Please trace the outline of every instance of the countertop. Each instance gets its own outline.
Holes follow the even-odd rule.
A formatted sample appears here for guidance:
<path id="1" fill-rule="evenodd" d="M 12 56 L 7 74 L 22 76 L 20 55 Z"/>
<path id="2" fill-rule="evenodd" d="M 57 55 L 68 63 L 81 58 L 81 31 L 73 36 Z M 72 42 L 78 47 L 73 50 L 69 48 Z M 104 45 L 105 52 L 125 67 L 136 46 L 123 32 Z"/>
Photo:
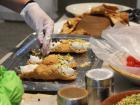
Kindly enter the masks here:
<path id="1" fill-rule="evenodd" d="M 33 32 L 25 23 L 19 22 L 6 22 L 0 21 L 0 52 L 0 58 L 2 58 L 5 54 L 14 49 L 16 45 L 31 33 Z M 44 105 L 44 102 L 47 105 L 57 105 L 56 100 L 56 95 L 49 95 L 45 94 L 41 95 L 35 94 L 24 94 L 24 97 L 21 105 L 32 105 L 30 104 L 37 105 Z M 118 74 L 115 74 L 115 92 L 119 92 L 129 90 L 136 89 L 140 89 L 140 87 L 138 86 L 136 86 L 129 81 Z M 59 22 L 63 21 L 63 19 L 67 19 L 66 18 L 64 15 L 55 26 L 59 26 Z M 27 98 L 28 97 L 30 98 Z"/>

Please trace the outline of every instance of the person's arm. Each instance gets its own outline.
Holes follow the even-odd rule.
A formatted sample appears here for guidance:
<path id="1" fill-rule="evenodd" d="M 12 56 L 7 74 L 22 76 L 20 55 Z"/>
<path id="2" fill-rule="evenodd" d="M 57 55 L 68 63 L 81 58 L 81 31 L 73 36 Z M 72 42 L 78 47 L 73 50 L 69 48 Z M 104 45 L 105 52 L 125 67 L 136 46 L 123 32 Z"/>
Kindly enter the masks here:
<path id="1" fill-rule="evenodd" d="M 38 38 L 41 44 L 43 44 L 42 49 L 43 50 L 41 50 L 44 55 L 48 54 L 49 50 L 49 48 L 51 40 L 51 36 L 53 32 L 54 23 L 52 19 L 44 12 L 46 11 L 43 11 L 37 3 L 32 0 L 0 0 L 0 4 L 9 8 L 19 13 L 20 13 L 20 14 L 24 19 L 27 24 L 35 31 L 36 31 L 36 32 L 38 36 Z"/>
<path id="2" fill-rule="evenodd" d="M 0 0 L 0 4 L 15 11 L 19 13 L 21 13 L 19 12 L 23 9 L 24 5 L 30 0 Z"/>

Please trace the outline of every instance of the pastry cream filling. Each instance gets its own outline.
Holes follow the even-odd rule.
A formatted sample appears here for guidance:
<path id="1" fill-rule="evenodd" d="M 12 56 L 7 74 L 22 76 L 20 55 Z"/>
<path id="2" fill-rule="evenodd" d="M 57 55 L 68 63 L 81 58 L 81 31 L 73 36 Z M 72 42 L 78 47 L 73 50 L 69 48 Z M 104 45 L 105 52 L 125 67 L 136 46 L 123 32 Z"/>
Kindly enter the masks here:
<path id="1" fill-rule="evenodd" d="M 75 70 L 67 66 L 61 66 L 61 69 L 60 67 L 59 72 L 61 72 L 68 76 L 69 76 L 73 75 L 75 71 L 73 71 Z"/>
<path id="2" fill-rule="evenodd" d="M 61 63 L 66 65 L 70 65 L 68 64 L 75 62 L 74 59 L 69 60 L 71 59 L 67 60 L 61 60 Z"/>
<path id="3" fill-rule="evenodd" d="M 75 49 L 88 49 L 90 47 L 90 43 L 86 42 L 84 43 L 78 42 L 75 42 L 71 43 L 71 46 Z"/>
<path id="4" fill-rule="evenodd" d="M 34 56 L 30 55 L 30 57 L 29 61 L 32 63 L 41 63 L 42 62 L 42 58 L 41 60 L 38 56 Z"/>
<path id="5" fill-rule="evenodd" d="M 68 66 L 69 62 L 65 60 L 61 60 L 62 65 L 63 64 L 67 64 Z"/>
<path id="6" fill-rule="evenodd" d="M 68 76 L 72 76 L 75 72 L 76 71 L 65 64 L 63 64 L 60 63 L 55 65 L 58 69 L 57 70 L 61 73 L 63 73 Z"/>
<path id="7" fill-rule="evenodd" d="M 68 58 L 64 58 L 60 56 L 59 59 L 60 60 L 62 64 L 67 64 L 68 65 L 70 63 L 74 62 L 74 61 L 73 57 L 67 56 L 66 57 Z"/>
<path id="8" fill-rule="evenodd" d="M 30 65 L 20 66 L 20 69 L 22 73 L 26 73 L 34 71 L 35 69 L 38 65 L 39 64 L 28 64 Z"/>

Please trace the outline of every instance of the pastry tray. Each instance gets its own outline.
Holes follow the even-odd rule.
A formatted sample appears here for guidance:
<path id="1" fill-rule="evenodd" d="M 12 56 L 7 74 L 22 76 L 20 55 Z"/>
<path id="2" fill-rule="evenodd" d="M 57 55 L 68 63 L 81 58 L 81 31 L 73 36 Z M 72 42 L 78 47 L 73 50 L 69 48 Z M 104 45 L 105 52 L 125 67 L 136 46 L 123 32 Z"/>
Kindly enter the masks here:
<path id="1" fill-rule="evenodd" d="M 78 63 L 79 67 L 78 66 L 76 70 L 78 73 L 78 75 L 76 80 L 72 81 L 37 81 L 35 80 L 31 81 L 27 80 L 23 80 L 24 87 L 25 91 L 32 92 L 55 92 L 60 88 L 67 85 L 76 85 L 82 87 L 86 86 L 85 85 L 85 75 L 86 71 L 91 70 L 89 69 L 99 68 L 101 67 L 103 62 L 95 56 L 95 55 L 91 49 L 90 49 L 84 54 L 71 54 Z M 16 48 L 12 55 L 1 64 L 3 65 L 9 69 L 14 70 L 18 73 L 19 69 L 19 66 L 21 66 L 25 65 L 27 60 L 29 57 L 29 51 L 32 49 L 36 49 L 40 47 L 40 45 L 37 39 L 36 34 L 32 34 L 27 38 L 26 38 L 22 44 L 21 43 L 20 47 Z M 52 40 L 69 39 L 82 39 L 88 41 L 89 41 L 90 36 L 78 35 L 52 35 Z M 89 65 L 88 65 L 84 67 L 79 65 L 86 63 L 84 62 L 90 62 Z"/>

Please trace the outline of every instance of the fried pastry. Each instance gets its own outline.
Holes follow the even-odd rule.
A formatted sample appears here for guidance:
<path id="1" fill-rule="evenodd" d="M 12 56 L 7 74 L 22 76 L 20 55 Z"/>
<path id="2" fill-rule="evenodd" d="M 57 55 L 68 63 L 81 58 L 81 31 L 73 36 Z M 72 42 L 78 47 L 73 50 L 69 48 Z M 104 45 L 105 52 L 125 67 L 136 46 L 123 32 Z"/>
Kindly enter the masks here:
<path id="1" fill-rule="evenodd" d="M 65 65 L 57 64 L 49 65 L 39 64 L 37 67 L 32 70 L 28 70 L 31 68 L 29 68 L 25 70 L 21 70 L 22 72 L 20 75 L 21 78 L 24 79 L 29 79 L 44 80 L 72 80 L 76 79 L 77 75 L 74 69 L 71 68 Z M 30 65 L 25 65 L 28 66 Z"/>
<path id="2" fill-rule="evenodd" d="M 117 13 L 115 12 L 119 10 L 117 6 L 110 5 L 102 4 L 104 5 L 100 5 L 96 7 L 93 7 L 89 13 L 89 14 L 93 14 L 96 15 L 94 14 L 100 15 L 98 14 L 102 15 L 105 15 L 111 13 Z"/>
<path id="3" fill-rule="evenodd" d="M 116 6 L 109 5 L 103 4 L 104 5 L 100 5 L 96 7 L 93 7 L 90 12 L 86 13 L 85 13 L 81 16 L 72 18 L 67 20 L 68 21 L 64 24 L 62 29 L 60 33 L 65 34 L 74 34 L 89 35 L 97 38 L 101 38 L 102 31 L 108 27 L 108 26 L 112 26 L 118 23 L 127 24 L 129 24 L 128 13 L 124 12 L 120 12 L 118 7 Z"/>
<path id="4" fill-rule="evenodd" d="M 44 58 L 41 63 L 37 64 L 30 64 L 23 66 L 20 67 L 21 71 L 20 77 L 23 79 L 32 79 L 49 80 L 72 80 L 76 79 L 77 74 L 76 73 L 74 69 L 72 69 L 77 67 L 77 64 L 72 56 L 68 55 L 65 56 L 52 54 L 53 55 L 50 55 Z"/>
<path id="5" fill-rule="evenodd" d="M 90 43 L 84 40 L 78 39 L 67 39 L 65 40 L 61 40 L 56 42 L 52 42 L 50 49 L 51 49 L 51 52 L 64 53 L 85 53 L 88 49 L 89 47 L 90 49 Z"/>
<path id="6" fill-rule="evenodd" d="M 88 35 L 98 38 L 102 37 L 101 36 L 102 31 L 107 28 L 107 27 L 111 25 L 110 19 L 109 19 L 106 17 L 99 16 L 95 16 L 85 15 L 87 16 L 83 16 L 82 19 L 77 26 L 75 30 L 77 31 L 78 30 L 82 29 L 87 30 L 85 31 L 89 34 Z"/>
<path id="7" fill-rule="evenodd" d="M 110 19 L 106 17 L 98 16 L 84 15 L 85 16 L 81 16 L 81 21 L 79 21 L 79 22 L 76 26 L 74 30 L 69 33 L 65 32 L 65 33 L 70 34 L 77 34 L 88 35 L 98 38 L 102 37 L 101 36 L 102 31 L 107 28 L 107 27 L 111 25 Z M 64 26 L 63 29 L 65 28 Z"/>
<path id="8" fill-rule="evenodd" d="M 120 12 L 117 10 L 119 10 L 117 6 L 107 5 L 103 4 L 103 5 L 97 7 L 93 7 L 90 12 L 89 14 L 98 15 L 103 15 L 109 18 L 109 20 L 110 18 L 113 24 L 119 23 L 126 24 L 130 23 L 129 22 L 128 16 L 129 18 L 128 13 L 124 12 Z"/>
<path id="9" fill-rule="evenodd" d="M 115 13 L 108 14 L 108 16 L 111 20 L 113 24 L 120 23 L 124 24 L 128 24 L 129 22 L 129 18 L 128 13 L 124 12 L 118 12 L 120 13 L 117 13 L 113 14 Z"/>
<path id="10" fill-rule="evenodd" d="M 80 17 L 75 17 L 77 18 L 72 18 L 68 19 L 68 21 L 63 25 L 63 29 L 61 30 L 61 34 L 68 34 L 72 32 L 75 28 L 77 24 L 78 24 L 81 19 Z"/>
<path id="11" fill-rule="evenodd" d="M 77 66 L 77 64 L 72 56 L 68 55 L 63 56 L 58 54 L 57 55 L 53 54 L 51 55 L 50 55 L 44 58 L 44 61 L 43 59 L 42 64 L 48 65 L 52 65 L 57 64 L 66 65 L 72 68 L 76 68 Z"/>

